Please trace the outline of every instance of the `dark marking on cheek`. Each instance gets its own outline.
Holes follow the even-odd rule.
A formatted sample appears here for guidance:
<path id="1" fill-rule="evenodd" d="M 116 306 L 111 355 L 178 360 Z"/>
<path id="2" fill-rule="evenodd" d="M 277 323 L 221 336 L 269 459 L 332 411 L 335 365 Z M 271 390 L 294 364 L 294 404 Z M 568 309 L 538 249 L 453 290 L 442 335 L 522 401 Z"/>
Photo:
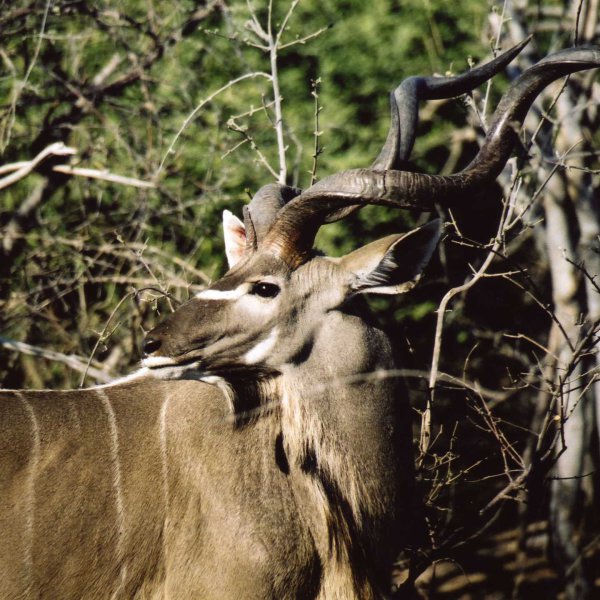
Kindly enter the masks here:
<path id="1" fill-rule="evenodd" d="M 305 341 L 302 345 L 294 354 L 290 359 L 290 363 L 297 365 L 303 363 L 307 361 L 311 354 L 314 343 L 314 341 L 312 338 Z"/>

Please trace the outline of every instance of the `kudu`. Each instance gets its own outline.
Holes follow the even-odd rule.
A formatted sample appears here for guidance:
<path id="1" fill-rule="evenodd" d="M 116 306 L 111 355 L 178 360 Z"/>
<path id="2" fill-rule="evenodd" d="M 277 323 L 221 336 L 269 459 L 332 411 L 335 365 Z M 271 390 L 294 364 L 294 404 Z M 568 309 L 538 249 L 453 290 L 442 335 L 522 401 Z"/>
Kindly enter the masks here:
<path id="1" fill-rule="evenodd" d="M 574 49 L 555 54 L 523 73 L 502 97 L 483 146 L 471 164 L 457 175 L 435 176 L 404 170 L 415 135 L 417 100 L 462 94 L 489 78 L 521 50 L 523 43 L 485 66 L 454 78 L 415 78 L 405 81 L 392 95 L 392 123 L 386 144 L 372 167 L 334 174 L 304 191 L 274 184 L 260 190 L 245 212 L 245 225 L 229 215 L 225 220 L 231 269 L 225 276 L 170 315 L 146 336 L 144 365 L 138 373 L 113 385 L 74 391 L 3 391 L 0 396 L 0 598 L 205 598 L 210 599 L 291 598 L 366 599 L 386 596 L 391 563 L 408 541 L 414 495 L 410 421 L 405 393 L 386 372 L 395 368 L 387 336 L 370 321 L 360 296 L 366 293 L 398 294 L 412 288 L 433 252 L 441 229 L 436 221 L 406 234 L 388 236 L 339 259 L 320 256 L 311 249 L 319 227 L 370 203 L 429 210 L 434 204 L 467 203 L 473 192 L 491 184 L 507 161 L 528 108 L 545 85 L 568 73 L 600 66 L 600 50 Z"/>

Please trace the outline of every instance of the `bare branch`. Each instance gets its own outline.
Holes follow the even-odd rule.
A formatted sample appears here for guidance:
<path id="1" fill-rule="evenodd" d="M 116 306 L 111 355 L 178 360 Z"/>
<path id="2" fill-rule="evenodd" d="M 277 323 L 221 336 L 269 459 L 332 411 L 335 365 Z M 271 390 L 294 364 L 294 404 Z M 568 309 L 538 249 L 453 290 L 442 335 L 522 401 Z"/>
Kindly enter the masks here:
<path id="1" fill-rule="evenodd" d="M 69 355 L 31 345 L 4 337 L 0 337 L 0 346 L 13 351 L 62 363 L 74 370 L 88 375 L 98 382 L 107 383 L 114 379 L 112 375 L 96 366 L 92 366 L 85 358 L 75 355 Z"/>
<path id="2" fill-rule="evenodd" d="M 106 170 L 99 170 L 87 168 L 74 167 L 67 165 L 55 165 L 52 170 L 66 175 L 77 176 L 106 181 L 117 184 L 145 189 L 151 189 L 156 188 L 155 183 L 134 178 L 113 174 Z"/>
<path id="3" fill-rule="evenodd" d="M 43 149 L 36 157 L 29 161 L 4 165 L 1 172 L 8 172 L 15 167 L 14 171 L 12 174 L 0 179 L 0 189 L 6 188 L 29 175 L 34 170 L 45 160 L 52 156 L 65 156 L 77 154 L 77 149 L 67 146 L 61 142 L 56 142 Z"/>
<path id="4" fill-rule="evenodd" d="M 330 24 L 323 27 L 312 33 L 281 45 L 279 46 L 279 50 L 283 50 L 296 45 L 303 45 L 307 42 L 319 36 L 331 28 L 334 25 Z"/>
<path id="5" fill-rule="evenodd" d="M 420 444 L 420 463 L 427 453 L 430 441 L 431 419 L 431 410 L 434 400 L 441 351 L 444 320 L 448 304 L 455 296 L 466 292 L 474 286 L 483 276 L 486 272 L 503 242 L 505 225 L 511 220 L 514 207 L 515 193 L 519 185 L 518 172 L 513 175 L 513 189 L 508 201 L 504 203 L 503 212 L 497 232 L 491 248 L 481 266 L 465 284 L 451 289 L 445 294 L 438 307 L 436 327 L 431 365 L 431 372 L 429 382 L 430 396 L 422 417 Z"/>

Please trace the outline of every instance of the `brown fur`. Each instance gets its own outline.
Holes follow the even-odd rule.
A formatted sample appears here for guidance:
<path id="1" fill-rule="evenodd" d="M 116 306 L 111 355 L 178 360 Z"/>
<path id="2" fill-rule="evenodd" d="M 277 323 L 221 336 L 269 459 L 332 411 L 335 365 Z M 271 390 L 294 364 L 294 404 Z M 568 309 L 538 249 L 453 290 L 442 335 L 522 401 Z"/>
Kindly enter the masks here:
<path id="1" fill-rule="evenodd" d="M 385 596 L 392 562 L 406 540 L 414 492 L 410 422 L 406 399 L 393 380 L 373 375 L 394 368 L 388 338 L 363 317 L 364 305 L 352 297 L 359 286 L 387 285 L 387 279 L 372 274 L 391 252 L 405 237 L 429 256 L 440 231 L 433 225 L 418 235 L 400 236 L 353 254 L 351 261 L 359 276 L 341 263 L 318 257 L 294 271 L 271 257 L 259 256 L 215 284 L 210 293 L 189 302 L 151 332 L 156 349 L 146 371 L 166 380 L 144 374 L 114 385 L 69 392 L 0 391 L 0 594 L 1 598 L 148 598 L 369 600 Z M 276 298 L 256 298 L 248 289 L 261 273 L 282 287 Z"/>

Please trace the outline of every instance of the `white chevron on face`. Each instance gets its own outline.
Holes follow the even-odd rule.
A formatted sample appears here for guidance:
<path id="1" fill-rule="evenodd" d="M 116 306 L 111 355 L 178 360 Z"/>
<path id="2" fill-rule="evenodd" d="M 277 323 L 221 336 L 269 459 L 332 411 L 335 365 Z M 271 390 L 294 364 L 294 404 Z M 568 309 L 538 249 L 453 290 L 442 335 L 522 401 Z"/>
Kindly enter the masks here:
<path id="1" fill-rule="evenodd" d="M 274 327 L 266 338 L 265 338 L 252 348 L 244 355 L 243 360 L 247 365 L 255 365 L 267 357 L 275 345 L 278 339 L 279 331 L 277 327 Z"/>

